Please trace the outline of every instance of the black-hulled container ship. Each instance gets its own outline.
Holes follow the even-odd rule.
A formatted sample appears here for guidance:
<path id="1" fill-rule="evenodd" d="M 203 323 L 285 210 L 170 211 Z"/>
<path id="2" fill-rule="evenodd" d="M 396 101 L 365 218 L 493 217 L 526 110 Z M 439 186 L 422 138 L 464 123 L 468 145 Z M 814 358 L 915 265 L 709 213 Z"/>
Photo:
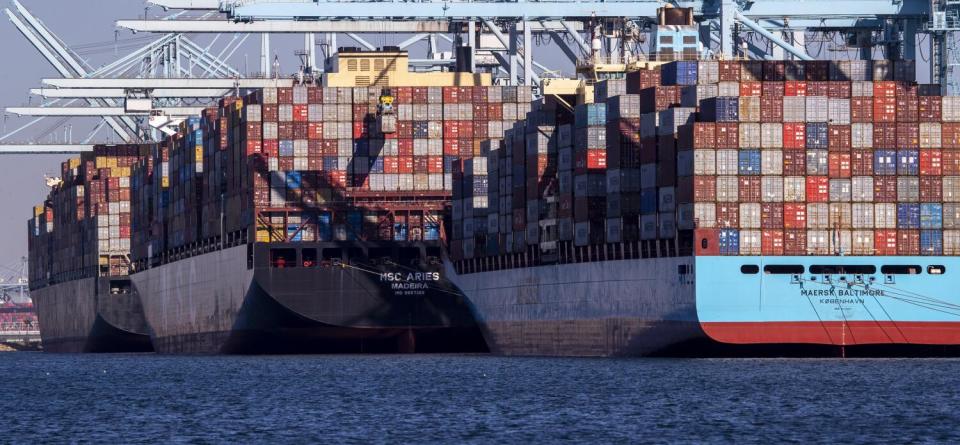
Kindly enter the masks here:
<path id="1" fill-rule="evenodd" d="M 51 191 L 44 203 L 34 208 L 34 215 L 29 222 L 29 278 L 31 294 L 41 326 L 40 332 L 44 350 L 55 352 L 145 352 L 153 350 L 139 297 L 132 286 L 129 278 L 130 212 L 130 168 L 145 155 L 144 148 L 136 146 L 99 146 L 93 152 L 61 164 L 61 177 L 50 181 Z"/>
<path id="2" fill-rule="evenodd" d="M 140 303 L 152 346 L 161 353 L 467 352 L 488 350 L 466 299 L 447 281 L 442 265 L 443 214 L 449 206 L 452 169 L 460 160 L 482 154 L 481 141 L 498 137 L 530 109 L 530 88 L 491 86 L 489 74 L 451 73 L 408 73 L 406 52 L 343 52 L 339 53 L 334 64 L 353 67 L 324 75 L 321 85 L 278 80 L 276 86 L 221 100 L 219 106 L 206 109 L 202 116 L 185 120 L 177 133 L 158 143 L 145 145 L 146 155 L 131 168 L 131 233 L 129 283 Z M 71 321 L 51 319 L 50 332 Z"/>

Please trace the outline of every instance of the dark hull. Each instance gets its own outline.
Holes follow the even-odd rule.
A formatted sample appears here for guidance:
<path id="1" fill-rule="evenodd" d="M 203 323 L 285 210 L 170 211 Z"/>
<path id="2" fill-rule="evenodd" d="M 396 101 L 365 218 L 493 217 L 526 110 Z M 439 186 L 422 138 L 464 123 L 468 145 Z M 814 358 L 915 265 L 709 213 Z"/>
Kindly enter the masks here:
<path id="1" fill-rule="evenodd" d="M 339 243 L 293 243 L 285 245 L 257 245 L 254 249 L 241 246 L 204 254 L 155 267 L 134 275 L 133 280 L 143 298 L 147 316 L 154 333 L 153 341 L 159 353 L 342 353 L 385 352 L 486 352 L 483 338 L 464 299 L 443 279 L 414 284 L 418 289 L 395 289 L 392 282 L 382 280 L 380 273 L 398 271 L 397 265 L 381 265 L 355 258 L 346 266 L 319 260 L 317 267 L 302 267 L 301 257 L 281 268 L 270 263 L 270 249 L 356 249 L 359 244 Z M 420 264 L 402 267 L 405 272 L 424 273 L 436 271 L 439 267 Z"/>
<path id="2" fill-rule="evenodd" d="M 85 278 L 56 284 L 32 290 L 32 295 L 37 311 L 44 351 L 61 353 L 102 352 L 148 352 L 153 350 L 139 298 L 135 293 L 114 294 L 110 292 L 111 280 L 107 278 Z"/>

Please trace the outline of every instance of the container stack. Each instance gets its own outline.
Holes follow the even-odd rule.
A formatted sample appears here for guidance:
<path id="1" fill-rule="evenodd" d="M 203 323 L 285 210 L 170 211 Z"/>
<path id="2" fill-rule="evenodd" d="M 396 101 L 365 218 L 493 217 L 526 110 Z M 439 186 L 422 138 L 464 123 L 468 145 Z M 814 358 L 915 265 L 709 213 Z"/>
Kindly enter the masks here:
<path id="1" fill-rule="evenodd" d="M 573 153 L 573 197 L 574 245 L 581 246 L 603 242 L 605 235 L 606 212 L 607 154 L 607 103 L 594 103 L 578 105 L 575 109 L 575 119 Z M 626 96 L 615 96 L 614 100 Z"/>
<path id="2" fill-rule="evenodd" d="M 30 254 L 37 283 L 53 283 L 88 277 L 128 275 L 132 228 L 131 201 L 133 193 L 131 189 L 131 168 L 145 156 L 150 148 L 143 146 L 122 145 L 117 146 L 96 146 L 93 152 L 84 154 L 78 159 L 72 159 L 61 164 L 61 181 L 52 188 L 45 206 L 36 208 L 31 228 Z"/>

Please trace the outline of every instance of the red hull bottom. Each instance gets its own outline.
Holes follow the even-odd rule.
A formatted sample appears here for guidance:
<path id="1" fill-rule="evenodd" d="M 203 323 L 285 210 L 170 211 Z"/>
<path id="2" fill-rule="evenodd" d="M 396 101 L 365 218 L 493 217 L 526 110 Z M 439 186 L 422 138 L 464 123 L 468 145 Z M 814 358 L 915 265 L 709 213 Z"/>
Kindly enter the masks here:
<path id="1" fill-rule="evenodd" d="M 870 321 L 832 322 L 701 322 L 701 326 L 706 334 L 713 340 L 724 343 L 735 344 L 768 344 L 772 343 L 795 344 L 817 344 L 843 346 L 877 344 L 956 345 L 960 345 L 960 322 L 910 322 Z"/>

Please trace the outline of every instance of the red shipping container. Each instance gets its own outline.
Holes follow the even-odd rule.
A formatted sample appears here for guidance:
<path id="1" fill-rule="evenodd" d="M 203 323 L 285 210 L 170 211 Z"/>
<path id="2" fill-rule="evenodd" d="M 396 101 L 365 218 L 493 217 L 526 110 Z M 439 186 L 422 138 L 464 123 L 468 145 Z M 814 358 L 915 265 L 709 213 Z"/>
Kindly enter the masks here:
<path id="1" fill-rule="evenodd" d="M 278 96 L 278 103 L 283 104 L 293 104 L 293 89 L 288 87 L 278 88 L 277 94 Z"/>
<path id="2" fill-rule="evenodd" d="M 274 139 L 265 139 L 262 143 L 262 151 L 266 156 L 271 157 L 277 157 L 279 150 L 279 141 Z"/>
<path id="3" fill-rule="evenodd" d="M 308 106 L 302 104 L 300 105 L 293 105 L 293 122 L 308 122 Z"/>
<path id="4" fill-rule="evenodd" d="M 697 122 L 686 130 L 692 132 L 692 144 L 694 149 L 707 148 L 716 148 L 716 124 L 711 122 Z"/>
<path id="5" fill-rule="evenodd" d="M 919 150 L 919 171 L 920 175 L 933 175 L 938 176 L 942 175 L 942 151 L 938 149 L 929 149 L 926 148 Z"/>
<path id="6" fill-rule="evenodd" d="M 829 92 L 829 81 L 807 81 L 807 96 L 828 96 Z"/>
<path id="7" fill-rule="evenodd" d="M 397 168 L 398 168 L 397 172 L 401 174 L 409 174 L 414 173 L 414 161 L 413 156 L 401 156 L 397 157 L 398 161 Z"/>
<path id="8" fill-rule="evenodd" d="M 937 122 L 941 121 L 941 114 L 942 100 L 941 96 L 918 96 L 918 120 L 921 122 Z"/>
<path id="9" fill-rule="evenodd" d="M 428 159 L 428 173 L 444 173 L 443 168 L 443 156 L 430 156 L 426 159 Z"/>
<path id="10" fill-rule="evenodd" d="M 831 151 L 849 151 L 852 146 L 851 140 L 852 134 L 851 127 L 848 125 L 828 125 L 828 149 Z"/>
<path id="11" fill-rule="evenodd" d="M 783 121 L 783 96 L 762 96 L 760 102 L 760 118 L 761 122 L 772 122 L 774 123 Z"/>
<path id="12" fill-rule="evenodd" d="M 828 173 L 830 178 L 850 178 L 852 173 L 851 168 L 851 153 L 842 153 L 832 152 L 828 154 Z"/>
<path id="13" fill-rule="evenodd" d="M 695 255 L 700 256 L 715 256 L 719 255 L 719 229 L 704 229 L 695 229 Z"/>
<path id="14" fill-rule="evenodd" d="M 460 89 L 457 87 L 450 86 L 446 87 L 443 87 L 442 93 L 443 99 L 443 103 L 448 104 L 459 103 L 459 93 Z"/>
<path id="15" fill-rule="evenodd" d="M 897 122 L 897 148 L 901 149 L 904 148 L 919 148 L 919 128 L 917 123 L 905 122 Z"/>
<path id="16" fill-rule="evenodd" d="M 719 81 L 723 81 L 740 82 L 740 62 L 736 61 L 718 61 Z"/>
<path id="17" fill-rule="evenodd" d="M 414 156 L 414 150 L 413 145 L 414 147 L 413 139 L 398 139 L 398 156 Z"/>
<path id="18" fill-rule="evenodd" d="M 443 122 L 443 137 L 451 139 L 458 139 L 460 136 L 460 128 L 459 121 L 447 120 Z M 446 91 L 447 86 L 444 90 Z"/>
<path id="19" fill-rule="evenodd" d="M 694 179 L 694 191 L 693 195 L 694 202 L 708 202 L 716 200 L 716 176 L 696 176 Z"/>
<path id="20" fill-rule="evenodd" d="M 462 139 L 471 139 L 474 137 L 473 132 L 473 122 L 461 120 L 462 121 L 456 121 L 458 137 Z"/>
<path id="21" fill-rule="evenodd" d="M 897 101 L 895 97 L 873 97 L 873 114 L 874 122 L 895 122 L 897 118 Z"/>
<path id="22" fill-rule="evenodd" d="M 716 204 L 717 225 L 722 228 L 739 228 L 739 203 L 728 203 L 722 202 Z"/>
<path id="23" fill-rule="evenodd" d="M 852 86 L 851 82 L 845 81 L 830 81 L 828 89 L 828 97 L 833 98 L 850 98 L 852 91 Z"/>
<path id="24" fill-rule="evenodd" d="M 920 234 L 918 230 L 899 229 L 901 230 L 897 230 L 897 255 L 910 255 L 915 256 L 920 254 Z"/>
<path id="25" fill-rule="evenodd" d="M 873 126 L 873 138 L 874 148 L 888 148 L 892 149 L 897 148 L 897 125 L 894 123 L 875 123 Z"/>
<path id="26" fill-rule="evenodd" d="M 784 92 L 785 96 L 806 96 L 806 81 L 786 81 L 784 87 Z"/>
<path id="27" fill-rule="evenodd" d="M 352 124 L 352 134 L 354 139 L 365 138 L 368 134 L 368 128 L 363 121 L 354 121 Z"/>
<path id="28" fill-rule="evenodd" d="M 293 123 L 289 122 L 282 122 L 278 124 L 278 139 L 294 139 L 294 127 Z"/>
<path id="29" fill-rule="evenodd" d="M 246 155 L 250 156 L 251 155 L 257 153 L 262 153 L 262 140 L 257 139 L 255 140 L 248 140 L 246 144 Z"/>
<path id="30" fill-rule="evenodd" d="M 802 256 L 807 254 L 807 250 L 806 246 L 807 236 L 806 230 L 784 230 L 784 251 L 785 255 Z"/>
<path id="31" fill-rule="evenodd" d="M 875 81 L 873 84 L 874 89 L 873 92 L 873 97 L 896 98 L 896 83 L 892 81 Z"/>
<path id="32" fill-rule="evenodd" d="M 806 159 L 806 151 L 790 150 L 792 151 L 783 151 L 783 175 L 787 176 L 796 175 L 806 175 L 806 167 L 805 163 Z"/>
<path id="33" fill-rule="evenodd" d="M 924 176 L 919 178 L 920 191 L 919 196 L 921 202 L 937 202 L 942 201 L 942 176 Z"/>
<path id="34" fill-rule="evenodd" d="M 804 150 L 806 147 L 806 140 L 805 135 L 806 123 L 783 123 L 782 129 L 783 147 L 785 149 L 795 149 Z"/>
<path id="35" fill-rule="evenodd" d="M 897 97 L 896 102 L 897 115 L 895 119 L 899 122 L 918 122 L 919 117 L 918 104 L 918 96 L 903 96 L 901 97 Z"/>
<path id="36" fill-rule="evenodd" d="M 764 255 L 773 255 L 775 256 L 784 255 L 784 234 L 783 230 L 772 230 L 768 229 L 761 232 L 761 253 Z"/>
<path id="37" fill-rule="evenodd" d="M 874 176 L 874 201 L 888 203 L 897 202 L 897 177 L 893 176 Z"/>
<path id="38" fill-rule="evenodd" d="M 479 150 L 474 150 L 474 140 L 470 139 L 460 139 L 459 142 L 460 156 L 466 158 L 472 157 L 479 154 Z M 479 147 L 479 141 L 477 141 L 477 147 Z"/>
<path id="39" fill-rule="evenodd" d="M 309 133 L 309 124 L 306 122 L 293 122 L 293 131 L 294 139 L 308 139 Z"/>
<path id="40" fill-rule="evenodd" d="M 762 83 L 758 81 L 741 81 L 740 84 L 740 96 L 762 96 Z"/>
<path id="41" fill-rule="evenodd" d="M 399 173 L 400 164 L 398 156 L 383 156 L 384 172 L 388 174 L 395 173 Z"/>
<path id="42" fill-rule="evenodd" d="M 944 150 L 941 152 L 942 164 L 942 174 L 952 176 L 960 175 L 960 151 L 948 150 Z"/>
<path id="43" fill-rule="evenodd" d="M 369 112 L 367 104 L 353 104 L 352 107 L 352 115 L 354 120 L 362 120 L 366 118 Z"/>
<path id="44" fill-rule="evenodd" d="M 487 103 L 478 103 L 474 102 L 473 105 L 473 120 L 480 120 L 484 121 L 488 120 L 487 111 Z"/>
<path id="45" fill-rule="evenodd" d="M 310 122 L 308 125 L 308 138 L 316 140 L 322 139 L 323 135 L 323 123 L 319 122 Z"/>
<path id="46" fill-rule="evenodd" d="M 473 87 L 467 86 L 469 87 L 459 87 L 458 89 L 459 99 L 458 99 L 460 103 L 469 103 L 473 101 Z"/>
<path id="47" fill-rule="evenodd" d="M 825 176 L 806 176 L 806 198 L 808 202 L 829 202 L 829 177 Z"/>
<path id="48" fill-rule="evenodd" d="M 874 253 L 879 256 L 892 255 L 897 255 L 897 245 L 898 238 L 896 230 L 874 230 Z"/>
<path id="49" fill-rule="evenodd" d="M 396 129 L 397 139 L 413 138 L 413 125 L 412 121 L 397 121 Z"/>
<path id="50" fill-rule="evenodd" d="M 781 203 L 761 203 L 761 228 L 766 229 L 776 229 L 784 227 L 784 205 Z"/>
<path id="51" fill-rule="evenodd" d="M 763 81 L 762 84 L 762 96 L 769 96 L 781 98 L 785 95 L 785 90 L 784 81 Z"/>
<path id="52" fill-rule="evenodd" d="M 395 97 L 398 103 L 403 104 L 409 104 L 413 103 L 413 95 L 411 87 L 399 87 L 395 89 Z"/>
<path id="53" fill-rule="evenodd" d="M 949 149 L 960 149 L 960 122 L 943 122 L 941 125 L 941 140 L 942 148 Z"/>
<path id="54" fill-rule="evenodd" d="M 869 123 L 873 122 L 873 117 L 874 103 L 872 97 L 854 97 L 850 99 L 851 113 L 851 122 L 858 123 Z"/>
<path id="55" fill-rule="evenodd" d="M 312 139 L 308 141 L 308 157 L 323 157 L 323 152 L 322 143 L 320 140 Z"/>
<path id="56" fill-rule="evenodd" d="M 873 169 L 874 157 L 873 150 L 869 149 L 859 149 L 851 152 L 851 165 L 852 175 L 857 176 L 873 176 Z"/>
<path id="57" fill-rule="evenodd" d="M 338 141 L 334 139 L 327 139 L 322 141 L 322 156 L 338 156 Z"/>
<path id="58" fill-rule="evenodd" d="M 488 134 L 489 126 L 488 121 L 484 120 L 482 121 L 473 121 L 472 124 L 473 127 L 472 130 L 473 137 L 476 139 L 488 139 Z"/>
<path id="59" fill-rule="evenodd" d="M 279 120 L 278 105 L 262 105 L 262 118 L 264 122 L 276 122 Z"/>
<path id="60" fill-rule="evenodd" d="M 716 148 L 731 149 L 739 148 L 739 123 L 716 123 Z"/>
<path id="61" fill-rule="evenodd" d="M 758 176 L 738 176 L 738 197 L 740 202 L 761 202 L 761 178 Z"/>
<path id="62" fill-rule="evenodd" d="M 805 229 L 807 224 L 806 211 L 807 211 L 805 203 L 783 203 L 783 227 L 789 229 Z"/>
<path id="63" fill-rule="evenodd" d="M 918 96 L 919 91 L 919 87 L 916 83 L 901 81 L 895 81 L 896 95 L 898 97 L 913 97 Z"/>

